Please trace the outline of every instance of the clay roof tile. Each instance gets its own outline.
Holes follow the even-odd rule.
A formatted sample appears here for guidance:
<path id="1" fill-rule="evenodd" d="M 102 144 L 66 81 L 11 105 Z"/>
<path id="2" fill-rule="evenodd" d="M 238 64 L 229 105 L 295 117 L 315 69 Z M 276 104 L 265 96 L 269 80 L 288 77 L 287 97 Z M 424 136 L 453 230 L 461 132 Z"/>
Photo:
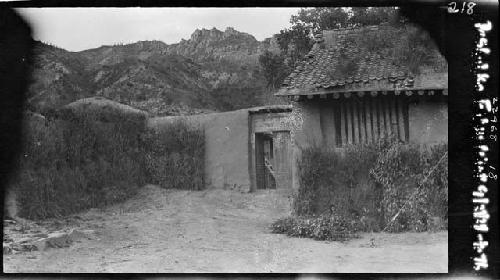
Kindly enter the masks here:
<path id="1" fill-rule="evenodd" d="M 413 86 L 417 79 L 409 74 L 408 66 L 398 65 L 394 58 L 388 57 L 391 54 L 386 49 L 376 53 L 362 46 L 347 46 L 345 43 L 345 36 L 338 36 L 335 41 L 335 44 L 325 44 L 325 48 L 316 48 L 308 53 L 305 58 L 283 82 L 283 87 L 289 88 L 290 84 L 294 88 L 298 89 L 302 88 L 306 85 L 318 88 L 334 87 L 338 86 L 351 85 L 362 91 L 365 88 L 372 87 L 374 82 L 378 86 L 388 87 L 388 90 L 392 89 L 397 81 L 407 86 Z M 341 68 L 346 66 L 338 64 L 350 61 L 355 61 L 357 64 L 353 73 L 347 75 L 344 73 L 338 73 Z M 340 31 L 351 36 L 353 31 L 358 29 L 346 29 Z M 443 58 L 441 63 L 446 66 L 446 62 Z M 436 76 L 444 74 L 436 72 Z M 385 27 L 390 29 L 394 27 Z M 377 32 L 372 30 L 368 32 Z M 335 77 L 331 75 L 335 73 Z"/>

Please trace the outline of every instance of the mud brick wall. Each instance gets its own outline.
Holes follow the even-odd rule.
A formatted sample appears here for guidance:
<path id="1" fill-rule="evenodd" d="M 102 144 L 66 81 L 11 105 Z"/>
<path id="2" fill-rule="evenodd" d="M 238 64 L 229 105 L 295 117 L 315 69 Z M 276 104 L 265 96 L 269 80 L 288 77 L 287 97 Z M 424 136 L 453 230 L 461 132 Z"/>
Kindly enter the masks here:
<path id="1" fill-rule="evenodd" d="M 195 126 L 203 127 L 205 135 L 205 180 L 207 188 L 224 188 L 237 189 L 243 191 L 250 191 L 250 180 L 248 164 L 249 160 L 248 155 L 249 132 L 248 127 L 248 110 L 238 110 L 229 112 L 186 116 L 173 116 L 152 118 L 148 120 L 148 127 L 151 129 L 159 129 L 177 120 L 182 119 Z"/>

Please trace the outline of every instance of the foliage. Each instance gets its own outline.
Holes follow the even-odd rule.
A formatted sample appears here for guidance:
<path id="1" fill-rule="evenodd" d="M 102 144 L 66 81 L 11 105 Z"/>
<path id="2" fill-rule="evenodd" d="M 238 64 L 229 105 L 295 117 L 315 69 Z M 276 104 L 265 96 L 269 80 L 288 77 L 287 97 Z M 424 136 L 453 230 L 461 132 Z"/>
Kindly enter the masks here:
<path id="1" fill-rule="evenodd" d="M 356 26 L 378 25 L 382 23 L 388 23 L 392 25 L 396 25 L 407 21 L 404 17 L 400 16 L 398 8 L 392 7 L 371 7 L 367 8 L 363 7 L 353 7 L 350 12 L 351 16 L 349 19 L 349 24 Z"/>
<path id="2" fill-rule="evenodd" d="M 320 147 L 310 147 L 303 150 L 298 161 L 298 167 L 300 186 L 297 196 L 294 202 L 294 215 L 310 215 L 317 214 L 334 209 L 336 213 L 344 215 L 352 214 L 370 216 L 376 216 L 377 208 L 374 197 L 378 195 L 375 184 L 370 180 L 369 170 L 375 165 L 378 155 L 388 148 L 392 140 L 387 137 L 375 143 L 346 146 L 343 154 L 332 150 Z"/>
<path id="3" fill-rule="evenodd" d="M 448 192 L 447 169 L 447 144 L 434 145 L 429 147 L 403 143 L 390 138 L 384 138 L 375 143 L 350 145 L 340 152 L 319 147 L 310 147 L 302 150 L 298 163 L 299 188 L 293 203 L 293 215 L 298 217 L 323 215 L 327 213 L 356 221 L 356 229 L 366 231 L 378 231 L 385 228 L 389 231 L 394 232 L 413 230 L 418 231 L 441 229 L 447 226 L 447 196 Z M 285 232 L 291 221 L 285 220 L 278 224 Z M 398 217 L 393 221 L 391 220 L 402 209 Z"/>
<path id="4" fill-rule="evenodd" d="M 40 219 L 63 216 L 85 209 L 107 205 L 124 199 L 134 194 L 138 187 L 145 183 L 145 176 L 138 138 L 144 127 L 138 124 L 122 123 L 104 123 L 92 120 L 92 116 L 82 119 L 61 120 L 47 119 L 40 116 L 28 118 L 25 122 L 25 129 L 22 156 L 19 160 L 18 172 L 10 185 L 15 190 L 19 208 L 19 216 L 31 219 Z"/>
<path id="5" fill-rule="evenodd" d="M 397 24 L 404 22 L 403 18 L 399 17 L 398 9 L 394 7 L 365 7 L 345 8 L 320 7 L 316 8 L 302 8 L 296 15 L 292 15 L 290 22 L 292 27 L 281 30 L 276 36 L 281 52 L 280 56 L 271 57 L 265 53 L 263 59 L 267 65 L 275 65 L 272 67 L 265 68 L 265 75 L 269 85 L 280 85 L 284 79 L 298 64 L 311 49 L 313 45 L 313 34 L 326 30 L 346 27 L 351 26 L 358 26 L 377 25 L 383 23 Z M 353 71 L 354 62 L 346 61 L 345 66 L 348 70 Z M 282 63 L 275 61 L 281 58 Z M 282 67 L 285 65 L 288 69 Z"/>
<path id="6" fill-rule="evenodd" d="M 228 111 L 235 110 L 257 106 L 262 105 L 260 102 L 260 96 L 263 90 L 265 92 L 265 86 L 261 87 L 257 85 L 253 86 L 229 85 L 225 85 L 212 90 L 211 90 L 207 96 L 207 103 L 214 105 L 210 106 L 220 111 Z"/>
<path id="7" fill-rule="evenodd" d="M 293 237 L 303 237 L 312 238 L 318 240 L 343 241 L 357 237 L 356 232 L 359 229 L 356 221 L 351 219 L 347 219 L 338 215 L 321 215 L 313 217 L 302 217 L 292 216 L 280 219 L 276 221 L 270 226 L 273 233 L 286 234 Z"/>
<path id="8" fill-rule="evenodd" d="M 304 26 L 308 28 L 313 32 L 318 32 L 322 30 L 329 29 L 344 27 L 347 25 L 350 18 L 348 11 L 344 8 L 336 7 L 321 7 L 317 8 L 304 8 L 299 11 L 297 15 L 292 15 L 290 22 L 293 25 L 297 25 Z"/>
<path id="9" fill-rule="evenodd" d="M 145 135 L 146 165 L 149 177 L 153 183 L 158 184 L 162 187 L 167 188 L 174 188 L 190 190 L 200 190 L 204 188 L 204 135 L 203 130 L 192 127 L 183 121 L 176 121 L 158 131 L 150 131 Z"/>
<path id="10" fill-rule="evenodd" d="M 434 226 L 432 222 L 435 217 L 447 222 L 448 186 L 447 153 L 447 144 L 442 144 L 426 149 L 413 145 L 394 144 L 387 152 L 379 156 L 377 163 L 371 172 L 375 180 L 383 186 L 383 196 L 382 205 L 386 226 L 389 231 L 398 232 L 407 230 L 424 231 Z M 399 213 L 395 221 L 391 220 Z"/>
<path id="11" fill-rule="evenodd" d="M 311 32 L 316 33 L 325 30 L 343 28 L 357 26 L 378 25 L 382 23 L 389 23 L 396 24 L 405 20 L 399 16 L 397 7 L 355 7 L 351 8 L 331 7 L 319 7 L 317 8 L 304 8 L 299 11 L 297 15 L 292 15 L 290 22 L 295 26 L 297 25 L 305 27 L 311 30 Z"/>
<path id="12" fill-rule="evenodd" d="M 10 185 L 16 195 L 20 216 L 29 219 L 41 219 L 64 216 L 86 209 L 100 207 L 125 200 L 135 194 L 137 189 L 146 183 L 158 183 L 165 187 L 198 190 L 203 188 L 204 143 L 203 134 L 200 130 L 193 129 L 182 123 L 174 123 L 165 130 L 155 134 L 146 130 L 144 122 L 123 121 L 119 122 L 102 122 L 94 115 L 87 114 L 79 118 L 72 116 L 66 120 L 44 117 L 40 115 L 31 115 L 25 121 L 22 158 L 19 158 L 17 172 Z"/>
<path id="13" fill-rule="evenodd" d="M 293 25 L 291 28 L 287 29 L 280 30 L 280 33 L 275 35 L 279 46 L 281 51 L 285 56 L 283 56 L 284 61 L 286 66 L 292 69 L 303 59 L 304 55 L 308 53 L 313 45 L 312 34 L 310 34 L 310 30 L 306 28 L 302 25 Z"/>
<path id="14" fill-rule="evenodd" d="M 310 40 L 313 34 L 326 30 L 357 26 L 378 25 L 382 23 L 387 23 L 396 24 L 404 22 L 403 18 L 399 17 L 398 9 L 394 7 L 357 7 L 353 8 L 327 7 L 320 7 L 316 8 L 304 8 L 299 11 L 297 15 L 292 15 L 290 22 L 293 26 L 289 29 L 285 29 L 280 32 L 282 36 L 294 38 L 294 40 L 282 40 L 285 42 L 280 44 L 281 49 L 285 51 L 289 44 L 299 42 L 303 44 L 295 44 L 303 54 L 307 53 L 312 45 L 310 45 L 308 50 L 303 42 L 308 42 L 307 36 Z"/>
<path id="15" fill-rule="evenodd" d="M 364 28 L 358 35 L 350 38 L 348 44 L 353 44 L 361 46 L 371 53 L 376 53 L 386 58 L 392 58 L 391 62 L 396 65 L 406 65 L 412 73 L 418 74 L 420 65 L 441 66 L 436 64 L 439 56 L 437 49 L 432 40 L 426 32 L 412 25 L 406 25 L 401 28 L 393 29 L 381 28 L 376 32 L 372 32 Z"/>
<path id="16" fill-rule="evenodd" d="M 282 55 L 273 53 L 266 50 L 259 58 L 259 62 L 263 70 L 265 77 L 267 81 L 267 88 L 280 88 L 281 84 L 284 79 L 290 72 L 290 68 L 285 65 L 284 60 Z"/>

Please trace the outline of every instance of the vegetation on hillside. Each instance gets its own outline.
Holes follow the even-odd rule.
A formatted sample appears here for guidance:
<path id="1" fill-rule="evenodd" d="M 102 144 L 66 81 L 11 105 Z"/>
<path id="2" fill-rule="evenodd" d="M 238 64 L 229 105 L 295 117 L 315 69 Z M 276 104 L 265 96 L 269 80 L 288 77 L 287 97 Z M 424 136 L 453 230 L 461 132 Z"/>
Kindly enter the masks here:
<path id="1" fill-rule="evenodd" d="M 156 115 L 192 114 L 206 110 L 211 111 L 224 111 L 262 105 L 260 96 L 265 87 L 265 80 L 258 66 L 258 52 L 270 46 L 256 40 L 253 36 L 230 29 L 223 32 L 215 29 L 198 31 L 198 35 L 189 40 L 184 40 L 177 44 L 168 45 L 158 41 L 143 41 L 131 44 L 118 44 L 77 52 L 69 52 L 59 48 L 41 43 L 37 43 L 32 85 L 30 89 L 28 102 L 31 110 L 42 113 L 55 109 L 81 98 L 92 96 L 103 96 L 113 100 L 140 108 Z"/>
<path id="2" fill-rule="evenodd" d="M 265 51 L 259 58 L 259 62 L 264 72 L 267 82 L 267 87 L 273 89 L 277 89 L 280 87 L 282 82 L 286 77 L 289 72 L 289 67 L 283 63 L 284 59 L 284 54 L 276 54 L 269 51 Z"/>

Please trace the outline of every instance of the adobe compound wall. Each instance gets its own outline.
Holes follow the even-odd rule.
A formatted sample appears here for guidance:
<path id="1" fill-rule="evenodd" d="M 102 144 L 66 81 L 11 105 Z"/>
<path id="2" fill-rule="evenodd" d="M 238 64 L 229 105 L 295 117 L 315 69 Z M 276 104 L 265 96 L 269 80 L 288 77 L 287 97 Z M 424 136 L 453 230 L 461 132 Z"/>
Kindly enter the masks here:
<path id="1" fill-rule="evenodd" d="M 255 159 L 255 133 L 267 132 L 271 133 L 289 131 L 290 127 L 288 116 L 289 112 L 282 112 L 292 108 L 280 106 L 271 106 L 267 107 L 259 107 L 227 112 L 185 116 L 178 116 L 156 117 L 148 119 L 147 124 L 148 128 L 158 130 L 178 120 L 182 120 L 193 126 L 202 128 L 205 136 L 205 166 L 204 175 L 207 188 L 235 189 L 244 192 L 255 190 Z M 288 161 L 288 157 L 281 160 Z"/>
<path id="2" fill-rule="evenodd" d="M 207 188 L 228 188 L 235 189 L 246 192 L 250 191 L 249 160 L 249 123 L 248 110 L 239 110 L 230 112 L 185 116 L 174 116 L 150 118 L 147 123 L 149 129 L 159 129 L 168 124 L 181 119 L 192 125 L 202 127 L 205 133 L 205 179 Z"/>

